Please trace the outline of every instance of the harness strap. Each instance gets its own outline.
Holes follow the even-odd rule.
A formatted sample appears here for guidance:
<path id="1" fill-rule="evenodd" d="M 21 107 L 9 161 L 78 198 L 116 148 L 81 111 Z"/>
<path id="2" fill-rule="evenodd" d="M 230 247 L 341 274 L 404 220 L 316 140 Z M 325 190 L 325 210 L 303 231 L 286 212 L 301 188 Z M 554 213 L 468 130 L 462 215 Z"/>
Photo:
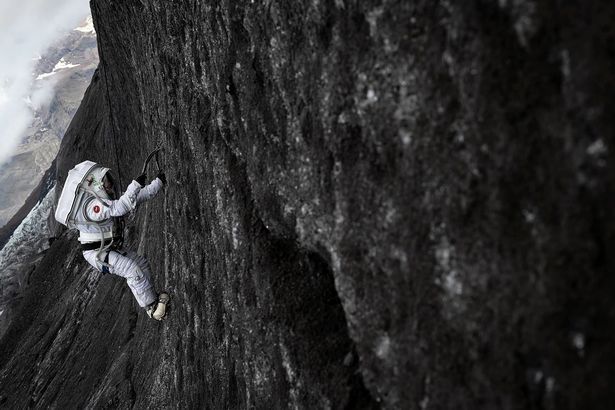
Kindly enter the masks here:
<path id="1" fill-rule="evenodd" d="M 82 251 L 87 251 L 96 250 L 101 248 L 101 242 L 90 242 L 86 243 L 83 243 L 81 246 Z M 106 239 L 103 244 L 102 247 L 104 247 L 112 243 L 112 242 L 119 243 L 120 239 L 119 237 L 115 237 L 115 238 Z M 113 249 L 116 246 L 112 246 Z"/>
<path id="2" fill-rule="evenodd" d="M 110 272 L 108 267 L 110 251 L 108 251 L 104 259 L 104 263 L 102 266 L 101 272 L 104 274 L 109 274 Z"/>

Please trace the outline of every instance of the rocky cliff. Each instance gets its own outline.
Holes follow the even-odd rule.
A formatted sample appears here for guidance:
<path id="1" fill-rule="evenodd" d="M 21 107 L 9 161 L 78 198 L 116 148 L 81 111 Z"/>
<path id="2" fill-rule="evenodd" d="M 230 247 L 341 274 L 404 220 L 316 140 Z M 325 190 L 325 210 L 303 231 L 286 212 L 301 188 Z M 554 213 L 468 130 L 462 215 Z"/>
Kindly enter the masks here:
<path id="1" fill-rule="evenodd" d="M 148 151 L 162 144 L 169 184 L 160 196 L 142 208 L 127 233 L 128 245 L 150 258 L 157 286 L 173 295 L 169 320 L 155 324 L 138 309 L 122 279 L 93 272 L 81 257 L 72 232 L 65 232 L 52 246 L 31 279 L 20 313 L 0 343 L 0 405 L 10 408 L 371 408 L 550 409 L 607 408 L 612 399 L 615 317 L 613 263 L 615 225 L 608 212 L 614 198 L 613 133 L 614 5 L 596 1 L 394 1 L 240 2 L 92 0 L 101 64 L 63 141 L 57 161 L 59 183 L 75 163 L 88 158 L 114 167 L 125 185 L 136 175 Z"/>

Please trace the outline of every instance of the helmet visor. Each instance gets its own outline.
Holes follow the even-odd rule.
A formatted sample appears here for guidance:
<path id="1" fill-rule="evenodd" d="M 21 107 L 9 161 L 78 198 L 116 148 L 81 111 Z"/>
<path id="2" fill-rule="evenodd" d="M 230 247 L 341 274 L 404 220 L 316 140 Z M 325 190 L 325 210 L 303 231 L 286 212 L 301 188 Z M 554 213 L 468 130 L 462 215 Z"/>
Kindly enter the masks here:
<path id="1" fill-rule="evenodd" d="M 116 197 L 115 182 L 110 172 L 106 172 L 102 180 L 104 189 L 107 194 L 111 199 L 115 199 Z"/>

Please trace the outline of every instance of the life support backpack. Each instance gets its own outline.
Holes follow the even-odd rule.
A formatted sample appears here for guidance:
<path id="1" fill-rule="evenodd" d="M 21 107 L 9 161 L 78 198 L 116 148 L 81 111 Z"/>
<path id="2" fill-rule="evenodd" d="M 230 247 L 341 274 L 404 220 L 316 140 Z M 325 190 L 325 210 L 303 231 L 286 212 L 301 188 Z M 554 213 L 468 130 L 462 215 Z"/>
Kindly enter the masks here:
<path id="1" fill-rule="evenodd" d="M 84 209 L 90 201 L 97 200 L 108 200 L 110 199 L 103 186 L 103 178 L 109 169 L 90 161 L 83 161 L 69 171 L 66 181 L 59 199 L 55 214 L 55 219 L 62 224 L 70 228 L 76 228 L 75 224 L 77 213 L 80 209 Z"/>

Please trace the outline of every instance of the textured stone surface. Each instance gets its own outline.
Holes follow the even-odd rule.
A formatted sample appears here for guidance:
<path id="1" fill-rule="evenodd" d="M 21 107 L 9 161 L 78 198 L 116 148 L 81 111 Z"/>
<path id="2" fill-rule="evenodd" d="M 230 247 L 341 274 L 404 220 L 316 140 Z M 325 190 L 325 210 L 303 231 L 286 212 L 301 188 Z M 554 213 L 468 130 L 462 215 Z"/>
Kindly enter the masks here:
<path id="1" fill-rule="evenodd" d="M 129 232 L 129 244 L 150 258 L 158 285 L 173 295 L 169 321 L 154 324 L 138 311 L 125 285 L 117 277 L 102 277 L 88 268 L 74 245 L 74 235 L 67 233 L 49 249 L 46 264 L 31 275 L 33 284 L 24 302 L 23 319 L 11 327 L 1 344 L 0 405 L 32 405 L 64 407 L 361 408 L 602 408 L 610 404 L 614 351 L 610 335 L 614 332 L 613 221 L 608 212 L 613 201 L 613 47 L 615 6 L 601 2 L 451 1 L 321 1 L 300 5 L 290 2 L 92 1 L 102 64 L 65 138 L 58 159 L 58 176 L 86 157 L 119 168 L 124 185 L 139 172 L 140 160 L 159 143 L 165 147 L 164 165 L 170 182 L 163 196 L 144 206 Z"/>

